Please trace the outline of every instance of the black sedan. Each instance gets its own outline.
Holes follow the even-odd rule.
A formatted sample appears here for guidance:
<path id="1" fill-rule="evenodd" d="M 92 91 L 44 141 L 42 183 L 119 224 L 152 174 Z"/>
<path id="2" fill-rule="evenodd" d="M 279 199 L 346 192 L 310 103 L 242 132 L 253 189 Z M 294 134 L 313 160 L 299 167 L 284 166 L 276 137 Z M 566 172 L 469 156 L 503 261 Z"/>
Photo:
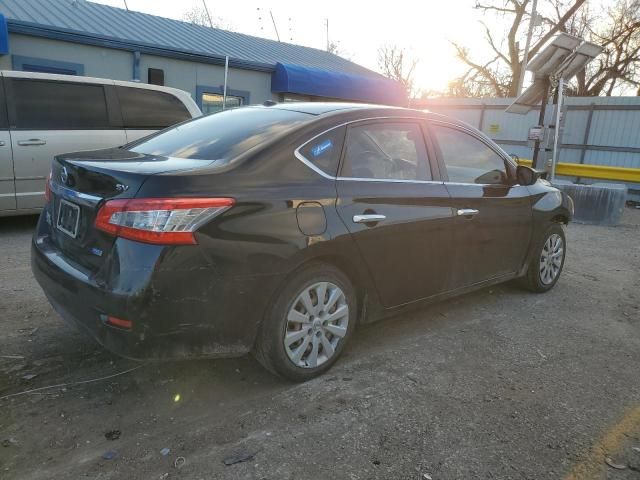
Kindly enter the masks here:
<path id="1" fill-rule="evenodd" d="M 32 271 L 60 316 L 80 326 L 110 350 L 130 358 L 209 357 L 238 356 L 252 351 L 266 368 L 292 380 L 307 380 L 327 370 L 338 358 L 358 323 L 371 321 L 419 305 L 516 278 L 537 293 L 547 291 L 557 283 L 567 250 L 563 227 L 573 216 L 573 201 L 527 167 L 519 166 L 486 136 L 464 123 L 438 115 L 399 108 L 337 103 L 300 103 L 239 108 L 189 121 L 118 149 L 69 154 L 55 157 L 47 187 L 47 202 L 32 242 Z"/>

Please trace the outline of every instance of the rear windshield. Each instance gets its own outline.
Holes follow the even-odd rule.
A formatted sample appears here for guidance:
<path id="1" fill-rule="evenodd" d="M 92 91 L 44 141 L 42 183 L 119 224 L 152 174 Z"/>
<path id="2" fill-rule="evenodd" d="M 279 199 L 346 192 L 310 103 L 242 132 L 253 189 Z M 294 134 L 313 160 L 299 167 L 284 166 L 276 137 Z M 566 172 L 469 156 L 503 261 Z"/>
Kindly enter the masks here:
<path id="1" fill-rule="evenodd" d="M 305 122 L 312 118 L 310 115 L 298 112 L 264 107 L 245 107 L 213 114 L 190 121 L 165 130 L 156 135 L 131 144 L 127 148 L 134 152 L 152 155 L 193 159 L 216 160 L 229 160 L 289 129 Z"/>

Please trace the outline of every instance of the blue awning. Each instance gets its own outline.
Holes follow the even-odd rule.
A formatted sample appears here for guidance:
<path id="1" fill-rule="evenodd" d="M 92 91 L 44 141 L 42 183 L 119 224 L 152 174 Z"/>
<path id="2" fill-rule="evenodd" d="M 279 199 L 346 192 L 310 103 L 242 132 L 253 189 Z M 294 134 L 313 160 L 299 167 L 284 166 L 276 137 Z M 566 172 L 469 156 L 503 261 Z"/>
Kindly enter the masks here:
<path id="1" fill-rule="evenodd" d="M 406 106 L 407 98 L 404 88 L 397 82 L 380 76 L 368 76 L 336 72 L 296 65 L 277 63 L 276 68 L 272 75 L 272 92 L 279 93 L 289 93 L 314 96 L 391 105 L 399 105 Z"/>
<path id="2" fill-rule="evenodd" d="M 4 15 L 0 14 L 0 55 L 4 55 L 9 53 L 9 43 L 8 28 L 6 19 Z"/>

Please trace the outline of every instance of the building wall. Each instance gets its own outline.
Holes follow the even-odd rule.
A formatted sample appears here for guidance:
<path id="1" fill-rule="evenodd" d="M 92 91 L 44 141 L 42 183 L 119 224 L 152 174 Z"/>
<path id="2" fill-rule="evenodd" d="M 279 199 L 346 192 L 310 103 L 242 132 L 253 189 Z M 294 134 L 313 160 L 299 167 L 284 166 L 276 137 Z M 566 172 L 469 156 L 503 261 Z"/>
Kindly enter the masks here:
<path id="1" fill-rule="evenodd" d="M 9 43 L 10 54 L 0 57 L 0 68 L 12 70 L 12 55 L 16 55 L 28 57 L 33 57 L 64 62 L 84 64 L 84 75 L 89 76 L 122 80 L 131 80 L 133 73 L 133 54 L 129 52 L 91 46 L 80 45 L 66 42 L 22 35 L 10 34 Z"/>
<path id="2" fill-rule="evenodd" d="M 182 89 L 190 93 L 196 100 L 196 91 L 198 86 L 205 87 L 222 87 L 224 83 L 224 66 L 219 66 L 142 54 L 140 65 L 140 80 L 146 83 L 148 68 L 159 68 L 164 70 L 165 78 L 165 85 Z M 250 92 L 250 103 L 259 103 L 276 98 L 271 92 L 271 77 L 270 73 L 259 72 L 230 68 L 228 78 L 228 89 Z"/>
<path id="3" fill-rule="evenodd" d="M 9 55 L 0 56 L 0 69 L 12 70 L 12 55 L 79 64 L 85 66 L 83 75 L 87 76 L 129 81 L 133 80 L 134 72 L 134 52 L 77 44 L 61 41 L 15 34 L 10 34 Z M 148 68 L 158 68 L 164 70 L 165 86 L 177 88 L 188 91 L 197 102 L 196 93 L 199 87 L 221 87 L 224 83 L 224 67 L 220 66 L 150 55 L 141 54 L 139 71 L 140 81 L 147 83 Z M 250 103 L 261 103 L 267 100 L 278 100 L 278 95 L 271 92 L 271 73 L 230 68 L 228 79 L 228 92 L 237 91 L 248 92 Z"/>

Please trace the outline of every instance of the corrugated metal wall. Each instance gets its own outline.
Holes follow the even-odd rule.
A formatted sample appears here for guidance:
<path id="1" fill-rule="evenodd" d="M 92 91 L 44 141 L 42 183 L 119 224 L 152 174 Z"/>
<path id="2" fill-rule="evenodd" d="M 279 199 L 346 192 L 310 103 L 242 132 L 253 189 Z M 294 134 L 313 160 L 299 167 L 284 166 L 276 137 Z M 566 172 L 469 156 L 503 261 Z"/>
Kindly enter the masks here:
<path id="1" fill-rule="evenodd" d="M 616 166 L 631 168 L 640 168 L 640 97 L 569 97 L 566 102 L 560 141 L 559 162 Z M 514 100 L 507 98 L 490 98 L 486 99 L 435 99 L 422 102 L 419 107 L 462 120 L 481 130 L 497 142 L 509 153 L 513 153 L 522 158 L 532 158 L 533 152 L 526 142 L 528 129 L 538 123 L 539 109 L 533 110 L 526 115 L 509 114 L 504 111 Z M 640 184 L 628 184 L 633 197 L 640 199 Z M 590 183 L 589 179 L 584 179 L 584 183 Z"/>

